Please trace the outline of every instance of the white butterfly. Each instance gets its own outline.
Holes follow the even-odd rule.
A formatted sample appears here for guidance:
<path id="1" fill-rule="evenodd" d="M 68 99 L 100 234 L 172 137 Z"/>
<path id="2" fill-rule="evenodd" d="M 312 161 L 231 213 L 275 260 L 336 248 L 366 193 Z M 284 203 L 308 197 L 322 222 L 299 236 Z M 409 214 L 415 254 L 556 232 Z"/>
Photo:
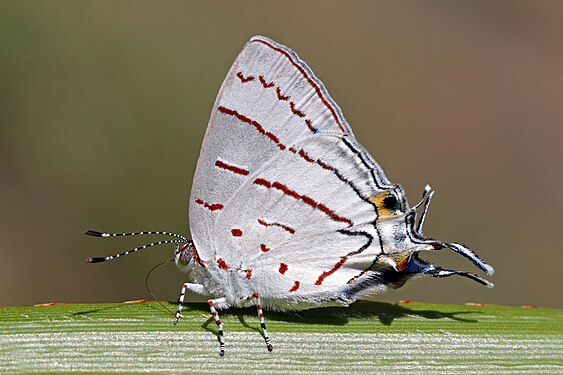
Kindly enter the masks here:
<path id="1" fill-rule="evenodd" d="M 121 235 L 154 234 L 172 235 L 178 239 L 157 242 L 115 256 L 88 259 L 91 263 L 107 260 L 156 244 L 178 243 L 175 253 L 176 265 L 187 274 L 190 282 L 183 284 L 175 324 L 180 317 L 186 290 L 211 297 L 208 302 L 219 329 L 220 355 L 224 354 L 223 327 L 216 310 L 236 306 L 256 305 L 268 351 L 272 349 L 262 313 L 262 305 L 275 310 L 302 309 L 330 305 L 346 306 L 359 299 L 368 299 L 390 288 L 401 287 L 408 279 L 421 275 L 440 277 L 455 275 L 465 276 L 492 288 L 491 283 L 474 274 L 438 267 L 420 259 L 419 252 L 449 248 L 466 257 L 490 276 L 494 270 L 465 245 L 439 241 L 422 235 L 422 225 L 434 191 L 425 186 L 422 201 L 410 208 L 401 185 L 390 183 L 378 164 L 356 140 L 340 109 L 308 66 L 290 49 L 264 37 L 256 36 L 247 43 L 229 71 L 215 102 L 197 165 L 189 205 L 189 219 L 192 242 L 182 236 L 164 232 L 148 232 L 113 234 L 88 231 L 87 234 L 104 237 Z"/>

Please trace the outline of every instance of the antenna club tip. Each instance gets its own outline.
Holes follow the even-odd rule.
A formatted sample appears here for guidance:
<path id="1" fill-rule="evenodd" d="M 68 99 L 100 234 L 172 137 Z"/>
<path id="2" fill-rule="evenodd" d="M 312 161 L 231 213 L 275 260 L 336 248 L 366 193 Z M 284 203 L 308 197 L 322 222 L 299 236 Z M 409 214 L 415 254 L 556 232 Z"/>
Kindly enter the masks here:
<path id="1" fill-rule="evenodd" d="M 97 263 L 105 261 L 106 259 L 102 257 L 92 257 L 94 258 L 89 258 L 85 261 L 88 263 Z"/>
<path id="2" fill-rule="evenodd" d="M 486 273 L 486 274 L 490 276 L 494 274 L 495 271 L 493 267 L 487 264 L 484 264 L 484 270 Z"/>
<path id="3" fill-rule="evenodd" d="M 83 233 L 86 235 L 99 237 L 103 237 L 104 235 L 104 233 L 97 231 L 92 230 L 88 230 Z"/>

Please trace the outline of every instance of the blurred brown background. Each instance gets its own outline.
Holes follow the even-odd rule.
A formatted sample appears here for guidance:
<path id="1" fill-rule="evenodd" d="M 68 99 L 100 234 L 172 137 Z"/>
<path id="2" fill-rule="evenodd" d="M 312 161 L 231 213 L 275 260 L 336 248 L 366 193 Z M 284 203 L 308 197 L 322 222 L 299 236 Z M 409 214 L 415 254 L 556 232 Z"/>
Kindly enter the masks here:
<path id="1" fill-rule="evenodd" d="M 313 1 L 256 2 L 28 1 L 4 1 L 0 3 L 0 285 L 0 305 L 34 304 L 44 302 L 106 302 L 148 298 L 143 281 L 150 266 L 171 257 L 172 248 L 158 248 L 105 264 L 85 264 L 86 257 L 112 254 L 143 243 L 145 239 L 96 239 L 81 235 L 86 228 L 110 231 L 167 230 L 188 234 L 186 207 L 196 160 L 214 98 L 232 61 L 249 37 L 259 33 L 291 47 L 311 66 L 343 110 L 359 141 L 371 151 L 392 181 L 403 184 L 412 202 L 417 200 L 427 182 L 437 190 L 424 231 L 437 239 L 466 242 L 496 269 L 492 291 L 463 278 L 416 280 L 380 299 L 391 301 L 406 299 L 448 303 L 481 302 L 500 304 L 563 307 L 561 272 L 563 256 L 561 242 L 563 203 L 563 56 L 563 1 L 365 1 L 343 2 Z M 161 299 L 176 300 L 183 278 L 171 263 L 154 272 L 153 289 Z M 470 262 L 449 252 L 440 252 L 428 257 L 440 264 L 478 272 Z"/>

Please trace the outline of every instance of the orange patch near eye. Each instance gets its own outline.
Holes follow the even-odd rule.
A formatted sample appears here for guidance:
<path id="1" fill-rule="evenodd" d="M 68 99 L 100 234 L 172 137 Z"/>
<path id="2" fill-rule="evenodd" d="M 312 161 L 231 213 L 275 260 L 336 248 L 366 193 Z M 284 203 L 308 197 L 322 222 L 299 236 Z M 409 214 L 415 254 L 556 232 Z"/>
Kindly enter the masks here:
<path id="1" fill-rule="evenodd" d="M 387 218 L 391 217 L 396 216 L 395 212 L 393 210 L 386 207 L 384 202 L 385 198 L 394 197 L 393 194 L 388 191 L 383 191 L 369 198 L 368 200 L 376 205 L 379 218 Z"/>
<path id="2" fill-rule="evenodd" d="M 409 256 L 405 257 L 397 263 L 396 267 L 398 271 L 404 271 L 406 268 L 409 262 Z"/>

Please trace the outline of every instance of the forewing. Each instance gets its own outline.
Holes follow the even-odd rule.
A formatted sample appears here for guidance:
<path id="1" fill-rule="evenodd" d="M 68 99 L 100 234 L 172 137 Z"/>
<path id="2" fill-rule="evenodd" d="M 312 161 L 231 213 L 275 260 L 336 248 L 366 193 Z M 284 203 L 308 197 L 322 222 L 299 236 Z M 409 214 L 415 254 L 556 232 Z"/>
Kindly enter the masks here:
<path id="1" fill-rule="evenodd" d="M 245 46 L 226 77 L 215 104 L 199 158 L 190 200 L 190 229 L 200 256 L 207 261 L 221 259 L 222 266 L 250 270 L 249 278 L 268 279 L 282 293 L 290 290 L 303 293 L 342 283 L 365 269 L 380 251 L 377 235 L 373 223 L 378 213 L 368 198 L 392 186 L 376 163 L 354 138 L 338 107 L 312 72 L 292 51 L 265 38 L 255 37 Z"/>

